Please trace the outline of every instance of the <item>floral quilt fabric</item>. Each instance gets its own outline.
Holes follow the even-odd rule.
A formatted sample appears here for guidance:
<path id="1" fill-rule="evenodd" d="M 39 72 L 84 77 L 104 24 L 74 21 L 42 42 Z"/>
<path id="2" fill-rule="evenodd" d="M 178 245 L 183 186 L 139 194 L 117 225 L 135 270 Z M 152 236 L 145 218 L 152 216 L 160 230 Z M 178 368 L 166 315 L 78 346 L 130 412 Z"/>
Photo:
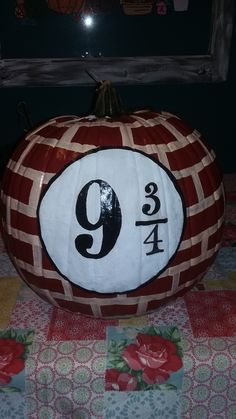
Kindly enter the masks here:
<path id="1" fill-rule="evenodd" d="M 43 301 L 28 287 L 22 282 L 10 261 L 1 238 L 0 243 L 0 419 L 111 419 L 157 418 L 174 419 L 236 419 L 236 175 L 227 175 L 225 179 L 226 193 L 226 219 L 221 249 L 215 261 L 203 279 L 192 291 L 147 316 L 116 320 L 99 320 L 63 312 Z"/>
<path id="2" fill-rule="evenodd" d="M 138 391 L 179 389 L 182 385 L 183 368 L 182 355 L 182 348 L 179 330 L 175 327 L 159 327 L 149 326 L 143 329 L 133 328 L 108 327 L 107 350 L 107 366 L 105 374 L 105 389 L 113 391 Z"/>

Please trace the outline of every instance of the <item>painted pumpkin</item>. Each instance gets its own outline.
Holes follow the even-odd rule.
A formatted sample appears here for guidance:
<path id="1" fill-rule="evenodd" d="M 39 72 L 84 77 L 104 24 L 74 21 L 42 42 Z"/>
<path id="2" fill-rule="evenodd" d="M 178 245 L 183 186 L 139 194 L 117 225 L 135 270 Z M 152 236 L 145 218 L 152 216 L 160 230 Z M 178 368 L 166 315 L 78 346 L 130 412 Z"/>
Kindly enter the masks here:
<path id="1" fill-rule="evenodd" d="M 201 279 L 213 261 L 220 246 L 224 209 L 224 200 L 221 176 L 216 165 L 215 155 L 205 144 L 200 134 L 185 124 L 181 119 L 169 113 L 144 110 L 127 115 L 104 117 L 87 116 L 89 117 L 63 116 L 52 119 L 28 134 L 16 149 L 9 162 L 4 176 L 1 195 L 1 221 L 4 238 L 11 257 L 19 273 L 28 285 L 43 298 L 58 307 L 91 316 L 104 317 L 141 315 L 154 310 L 171 298 L 182 295 Z"/>

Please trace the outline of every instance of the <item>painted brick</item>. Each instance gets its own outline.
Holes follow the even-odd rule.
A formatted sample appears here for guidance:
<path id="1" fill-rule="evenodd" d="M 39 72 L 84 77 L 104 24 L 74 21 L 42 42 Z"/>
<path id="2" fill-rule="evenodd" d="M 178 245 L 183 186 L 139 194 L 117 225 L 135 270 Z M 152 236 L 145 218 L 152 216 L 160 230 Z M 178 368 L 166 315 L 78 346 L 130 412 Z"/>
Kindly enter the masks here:
<path id="1" fill-rule="evenodd" d="M 123 304 L 118 305 L 114 304 L 115 305 L 101 306 L 101 312 L 103 316 L 107 317 L 120 316 L 122 312 L 122 315 L 129 315 L 131 316 L 136 314 L 137 312 L 137 308 L 138 308 L 137 304 L 131 305 L 121 305 Z"/>
<path id="2" fill-rule="evenodd" d="M 198 197 L 197 193 L 193 180 L 191 176 L 187 176 L 177 180 L 177 182 L 180 188 L 184 198 L 185 205 L 188 207 L 193 205 L 197 203 L 198 201 Z"/>
<path id="3" fill-rule="evenodd" d="M 49 145 L 40 143 L 36 143 L 32 148 L 24 159 L 22 163 L 25 166 L 41 172 L 51 173 L 55 173 L 63 169 L 65 165 L 79 156 L 79 153 L 62 148 L 58 147 L 53 147 Z"/>
<path id="4" fill-rule="evenodd" d="M 36 132 L 36 135 L 39 136 L 47 138 L 53 138 L 59 140 L 60 140 L 68 129 L 68 127 L 59 127 L 55 125 L 50 125 L 50 122 L 48 125 L 40 129 Z"/>
<path id="5" fill-rule="evenodd" d="M 199 178 L 204 192 L 204 196 L 207 197 L 213 194 L 219 187 L 221 183 L 221 176 L 220 172 L 216 166 L 215 161 L 208 166 L 198 173 Z M 207 178 L 207 183 L 206 181 Z"/>
<path id="6" fill-rule="evenodd" d="M 218 205 L 214 202 L 211 206 L 200 212 L 187 218 L 187 224 L 184 233 L 183 240 L 189 239 L 190 238 L 202 232 L 208 228 L 215 225 L 218 221 L 221 216 L 222 216 L 224 204 L 223 203 L 221 199 L 218 203 Z M 218 228 L 216 224 L 216 229 Z"/>
<path id="7" fill-rule="evenodd" d="M 172 277 L 170 276 L 165 276 L 167 277 L 157 278 L 152 280 L 144 286 L 139 287 L 137 290 L 131 291 L 127 294 L 128 299 L 130 296 L 131 298 L 137 296 L 141 294 L 145 296 L 152 295 L 157 292 L 162 293 L 168 291 L 172 286 Z"/>
<path id="8" fill-rule="evenodd" d="M 8 239 L 11 251 L 16 258 L 22 261 L 30 264 L 33 265 L 33 254 L 32 247 L 30 244 L 20 240 L 12 237 L 13 236 L 9 236 Z"/>
<path id="9" fill-rule="evenodd" d="M 208 250 L 213 249 L 215 248 L 216 244 L 220 242 L 221 240 L 223 229 L 223 223 L 222 226 L 213 234 L 208 237 Z"/>
<path id="10" fill-rule="evenodd" d="M 64 290 L 61 281 L 56 279 L 41 277 L 43 276 L 37 276 L 23 269 L 21 269 L 22 274 L 29 286 L 32 285 L 40 289 L 47 289 L 52 292 L 58 292 L 63 294 Z"/>
<path id="11" fill-rule="evenodd" d="M 158 125 L 151 127 L 146 127 L 142 126 L 137 128 L 133 128 L 132 131 L 133 138 L 134 142 L 134 144 L 140 145 L 147 144 L 168 144 L 174 141 L 177 141 L 176 137 L 166 128 L 162 125 Z"/>
<path id="12" fill-rule="evenodd" d="M 186 282 L 191 281 L 198 277 L 198 275 L 199 275 L 205 272 L 208 267 L 209 266 L 210 266 L 215 256 L 211 256 L 213 257 L 208 258 L 194 266 L 191 267 L 186 270 L 181 272 L 180 274 L 179 285 L 180 286 Z"/>
<path id="13" fill-rule="evenodd" d="M 26 177 L 16 173 L 11 172 L 9 169 L 6 169 L 5 178 L 4 177 L 5 180 L 3 184 L 3 189 L 4 193 L 13 198 L 25 204 L 29 203 L 31 189 L 33 184 L 32 180 Z"/>
<path id="14" fill-rule="evenodd" d="M 191 259 L 199 257 L 201 254 L 201 242 L 198 243 L 188 248 L 183 250 L 179 250 L 174 258 L 172 263 L 171 264 L 172 267 L 182 263 L 190 260 Z"/>
<path id="15" fill-rule="evenodd" d="M 202 145 L 198 142 L 194 142 L 196 143 L 186 145 L 180 149 L 173 151 L 167 152 L 166 155 L 168 159 L 169 165 L 171 170 L 176 171 L 185 169 L 195 165 L 196 164 L 207 155 Z"/>
<path id="16" fill-rule="evenodd" d="M 58 303 L 61 308 L 69 310 L 73 312 L 78 312 L 82 314 L 94 316 L 90 305 L 88 304 L 83 304 L 72 301 L 67 301 L 57 298 L 55 298 L 55 301 Z"/>
<path id="17" fill-rule="evenodd" d="M 38 223 L 36 218 L 27 216 L 15 210 L 11 209 L 11 226 L 14 228 L 29 234 L 36 235 L 40 234 L 39 233 Z"/>
<path id="18" fill-rule="evenodd" d="M 73 143 L 78 143 L 83 144 L 94 145 L 98 147 L 101 146 L 110 146 L 112 143 L 112 146 L 122 146 L 122 138 L 120 130 L 117 126 L 117 128 L 106 126 L 100 126 L 96 127 L 96 126 L 91 127 L 81 126 L 76 133 L 71 141 Z"/>
<path id="19" fill-rule="evenodd" d="M 183 136 L 187 136 L 191 134 L 193 131 L 193 129 L 187 125 L 186 124 L 185 122 L 180 119 L 173 116 L 172 115 L 169 119 L 168 117 L 168 123 L 169 123 L 179 131 Z"/>

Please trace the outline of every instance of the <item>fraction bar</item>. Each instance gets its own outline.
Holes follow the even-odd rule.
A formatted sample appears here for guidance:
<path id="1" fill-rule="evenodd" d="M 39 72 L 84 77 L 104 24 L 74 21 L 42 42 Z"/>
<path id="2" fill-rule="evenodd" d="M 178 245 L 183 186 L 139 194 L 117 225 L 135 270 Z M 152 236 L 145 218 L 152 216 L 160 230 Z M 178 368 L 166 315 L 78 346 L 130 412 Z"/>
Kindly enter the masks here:
<path id="1" fill-rule="evenodd" d="M 164 219 L 151 220 L 145 221 L 136 221 L 135 224 L 137 226 L 139 226 L 144 225 L 142 226 L 149 225 L 158 224 L 162 223 L 166 223 L 168 220 L 168 218 L 164 218 Z"/>

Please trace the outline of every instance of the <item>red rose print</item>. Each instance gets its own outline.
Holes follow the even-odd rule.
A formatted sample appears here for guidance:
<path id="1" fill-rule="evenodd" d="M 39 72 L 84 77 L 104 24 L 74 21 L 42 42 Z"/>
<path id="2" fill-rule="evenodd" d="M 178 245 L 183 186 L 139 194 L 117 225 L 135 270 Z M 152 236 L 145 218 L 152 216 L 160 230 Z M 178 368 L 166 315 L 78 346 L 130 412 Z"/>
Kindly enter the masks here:
<path id="1" fill-rule="evenodd" d="M 161 384 L 169 378 L 169 373 L 178 371 L 182 366 L 182 360 L 176 353 L 177 348 L 173 342 L 158 335 L 151 335 L 139 333 L 136 339 L 136 344 L 129 344 L 123 351 L 123 358 L 131 369 L 136 370 L 142 370 L 142 380 L 148 384 Z"/>
<path id="2" fill-rule="evenodd" d="M 25 349 L 23 344 L 18 342 L 14 339 L 0 338 L 0 385 L 4 385 L 9 383 L 12 376 L 19 373 L 24 367 L 24 360 L 22 357 Z"/>
<path id="3" fill-rule="evenodd" d="M 156 5 L 157 7 L 157 13 L 160 15 L 166 15 L 167 11 L 167 7 L 164 1 L 158 1 Z"/>
<path id="4" fill-rule="evenodd" d="M 128 373 L 123 372 L 119 372 L 117 369 L 113 368 L 106 370 L 106 375 L 105 379 L 106 385 L 105 384 L 106 390 L 127 391 L 132 391 L 136 389 L 137 385 L 137 378 Z"/>

